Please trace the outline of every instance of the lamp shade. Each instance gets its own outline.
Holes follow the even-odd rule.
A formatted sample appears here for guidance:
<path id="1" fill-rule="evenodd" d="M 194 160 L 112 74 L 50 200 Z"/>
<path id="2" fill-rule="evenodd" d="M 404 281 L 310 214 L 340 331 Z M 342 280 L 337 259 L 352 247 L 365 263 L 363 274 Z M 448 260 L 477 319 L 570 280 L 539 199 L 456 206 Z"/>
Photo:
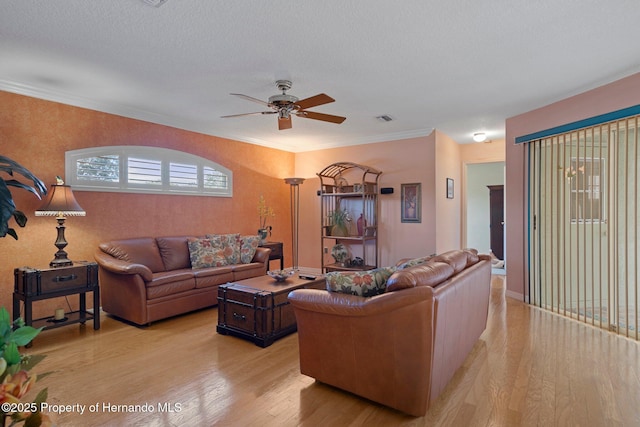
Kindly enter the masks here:
<path id="1" fill-rule="evenodd" d="M 39 209 L 35 211 L 35 216 L 85 216 L 86 213 L 76 200 L 70 186 L 58 184 L 52 184 L 47 196 Z"/>

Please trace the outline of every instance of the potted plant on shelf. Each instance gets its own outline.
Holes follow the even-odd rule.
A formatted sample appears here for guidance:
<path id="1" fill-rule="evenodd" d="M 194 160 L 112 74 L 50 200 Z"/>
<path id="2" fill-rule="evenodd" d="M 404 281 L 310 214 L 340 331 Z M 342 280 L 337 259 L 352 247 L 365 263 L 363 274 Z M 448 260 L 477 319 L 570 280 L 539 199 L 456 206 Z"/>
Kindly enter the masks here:
<path id="1" fill-rule="evenodd" d="M 259 221 L 259 225 L 258 234 L 262 242 L 266 241 L 267 236 L 271 234 L 272 229 L 271 225 L 267 226 L 267 219 L 275 217 L 275 213 L 273 208 L 267 206 L 264 197 L 261 195 L 259 198 L 258 207 Z"/>
<path id="2" fill-rule="evenodd" d="M 11 179 L 0 179 L 0 237 L 4 237 L 8 234 L 17 240 L 18 236 L 15 230 L 9 226 L 8 222 L 13 217 L 18 225 L 23 228 L 26 225 L 27 219 L 26 215 L 21 211 L 17 210 L 16 206 L 9 188 L 11 186 L 24 189 L 32 193 L 40 199 L 48 193 L 45 184 L 32 173 L 18 163 L 4 156 L 0 156 L 0 170 L 11 177 Z M 13 178 L 15 173 L 17 173 L 33 182 L 33 187 Z"/>
<path id="3" fill-rule="evenodd" d="M 345 210 L 338 208 L 332 211 L 330 215 L 332 227 L 331 228 L 331 236 L 344 237 L 349 236 L 349 229 L 348 224 L 351 220 L 349 213 Z"/>

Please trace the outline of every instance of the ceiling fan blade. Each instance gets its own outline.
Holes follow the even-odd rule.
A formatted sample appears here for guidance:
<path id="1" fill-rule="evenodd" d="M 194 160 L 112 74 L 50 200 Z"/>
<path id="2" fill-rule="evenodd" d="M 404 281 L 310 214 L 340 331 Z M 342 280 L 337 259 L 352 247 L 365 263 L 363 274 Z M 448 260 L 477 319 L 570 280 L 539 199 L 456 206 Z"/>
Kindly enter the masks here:
<path id="1" fill-rule="evenodd" d="M 289 116 L 285 118 L 279 118 L 278 120 L 278 124 L 279 130 L 283 130 L 292 128 L 292 123 L 291 116 Z"/>
<path id="2" fill-rule="evenodd" d="M 261 111 L 263 112 L 258 112 L 246 113 L 230 115 L 221 116 L 221 118 L 227 118 L 244 116 L 255 115 L 274 114 L 278 113 L 275 111 Z"/>
<path id="3" fill-rule="evenodd" d="M 336 100 L 323 93 L 298 101 L 294 104 L 301 110 L 333 102 Z"/>
<path id="4" fill-rule="evenodd" d="M 340 124 L 346 120 L 346 117 L 332 115 L 321 113 L 309 111 L 299 111 L 295 114 L 299 117 L 307 118 L 311 119 L 318 120 Z"/>
<path id="5" fill-rule="evenodd" d="M 259 99 L 242 94 L 234 93 L 229 94 L 232 95 L 240 97 L 247 100 L 251 101 L 267 106 L 269 106 L 270 105 L 266 102 Z"/>

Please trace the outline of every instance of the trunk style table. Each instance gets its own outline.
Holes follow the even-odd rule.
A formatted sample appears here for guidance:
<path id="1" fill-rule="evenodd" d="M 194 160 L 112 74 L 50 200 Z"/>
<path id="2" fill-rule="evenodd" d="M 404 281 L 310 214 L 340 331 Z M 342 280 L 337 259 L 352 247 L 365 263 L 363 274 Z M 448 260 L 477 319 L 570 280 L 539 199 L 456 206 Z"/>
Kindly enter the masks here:
<path id="1" fill-rule="evenodd" d="M 296 331 L 297 327 L 296 320 L 293 308 L 288 301 L 288 294 L 295 289 L 305 288 L 320 289 L 326 289 L 324 276 L 318 276 L 314 279 L 303 279 L 295 275 L 282 282 L 277 282 L 269 276 L 265 275 L 219 286 L 218 291 L 218 319 L 217 332 L 224 335 L 228 334 L 247 339 L 262 347 L 266 347 L 270 345 L 276 340 Z"/>

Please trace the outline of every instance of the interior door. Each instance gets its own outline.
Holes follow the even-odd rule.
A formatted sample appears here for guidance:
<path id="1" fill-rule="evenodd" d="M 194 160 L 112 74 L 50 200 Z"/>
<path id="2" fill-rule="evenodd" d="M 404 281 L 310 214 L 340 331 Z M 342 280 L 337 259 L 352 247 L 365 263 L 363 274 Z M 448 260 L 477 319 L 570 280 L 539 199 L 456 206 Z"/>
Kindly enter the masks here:
<path id="1" fill-rule="evenodd" d="M 489 187 L 490 209 L 490 246 L 492 251 L 497 258 L 504 261 L 504 185 L 490 185 Z"/>

